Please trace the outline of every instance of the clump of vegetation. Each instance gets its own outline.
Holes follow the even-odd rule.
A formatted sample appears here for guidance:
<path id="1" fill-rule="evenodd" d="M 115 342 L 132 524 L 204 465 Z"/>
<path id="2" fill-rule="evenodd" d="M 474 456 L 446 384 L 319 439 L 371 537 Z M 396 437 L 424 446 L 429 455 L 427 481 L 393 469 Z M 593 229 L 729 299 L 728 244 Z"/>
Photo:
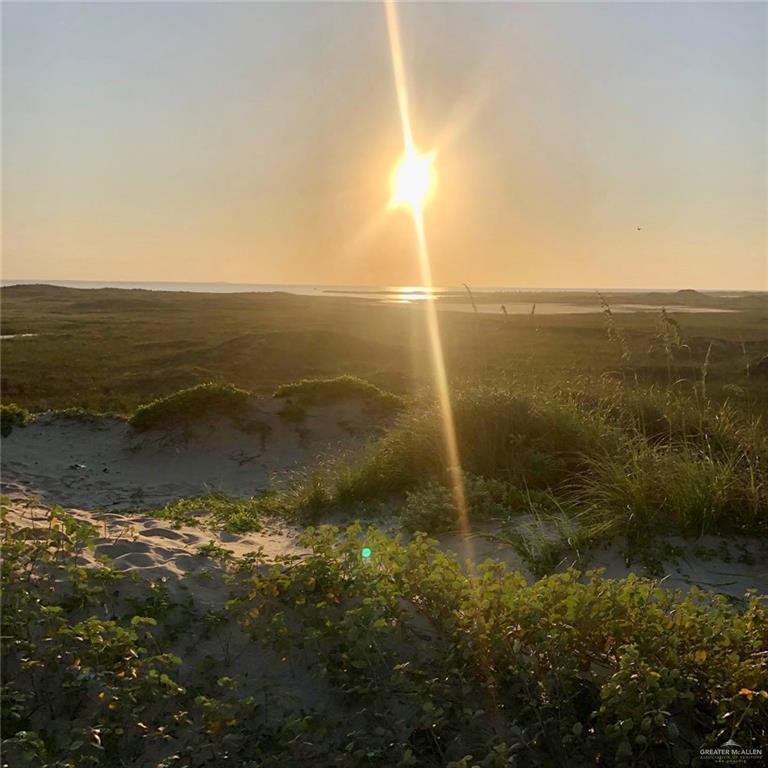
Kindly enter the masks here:
<path id="1" fill-rule="evenodd" d="M 348 399 L 361 400 L 368 406 L 380 412 L 391 413 L 402 409 L 404 405 L 403 399 L 393 393 L 385 391 L 365 380 L 354 376 L 345 375 L 331 378 L 304 379 L 300 381 L 282 385 L 276 389 L 273 396 L 277 398 L 294 398 L 303 404 L 326 404 Z"/>
<path id="2" fill-rule="evenodd" d="M 16 427 L 24 427 L 32 418 L 31 414 L 25 409 L 16 404 L 11 403 L 0 405 L 0 436 L 5 437 L 11 434 L 12 430 Z"/>
<path id="3" fill-rule="evenodd" d="M 197 553 L 202 556 L 215 560 L 226 561 L 231 560 L 233 555 L 233 551 L 223 547 L 212 540 L 198 547 Z"/>
<path id="4" fill-rule="evenodd" d="M 471 474 L 488 478 L 497 478 L 521 488 L 543 490 L 558 486 L 583 470 L 588 456 L 599 456 L 617 449 L 623 438 L 619 430 L 570 400 L 551 396 L 534 397 L 503 388 L 479 388 L 454 392 L 454 414 L 459 453 L 465 470 Z M 435 406 L 426 406 L 405 415 L 397 426 L 376 443 L 362 460 L 349 467 L 339 479 L 339 495 L 342 500 L 365 499 L 413 490 L 425 481 L 445 479 L 447 463 L 440 413 Z"/>
<path id="5" fill-rule="evenodd" d="M 600 765 L 610 768 L 651 765 L 692 765 L 702 748 L 718 747 L 731 738 L 743 746 L 760 746 L 768 737 L 768 662 L 764 653 L 768 615 L 765 600 L 752 595 L 736 604 L 693 589 L 686 598 L 639 577 L 605 580 L 597 573 L 566 572 L 531 584 L 491 561 L 470 576 L 423 535 L 406 544 L 374 530 L 323 528 L 307 533 L 305 558 L 281 557 L 271 565 L 235 562 L 217 545 L 202 548 L 228 572 L 230 598 L 224 611 L 175 603 L 166 590 L 100 563 L 85 568 L 77 558 L 97 533 L 60 510 L 52 510 L 46 528 L 29 529 L 3 518 L 3 752 L 6 763 L 23 768 L 54 768 L 177 765 L 181 768 L 203 768 L 221 762 L 252 768 L 277 768 L 285 765 L 465 767 L 473 766 Z M 262 654 L 290 671 L 310 670 L 305 685 L 314 686 L 314 705 L 276 696 L 263 674 L 244 661 Z M 247 656 L 231 656 L 232 621 L 246 630 Z M 195 663 L 193 653 L 204 641 L 214 650 Z"/>
<path id="6" fill-rule="evenodd" d="M 526 490 L 500 480 L 465 474 L 463 480 L 463 492 L 470 522 L 493 520 L 505 521 L 513 515 L 550 507 L 552 503 L 551 498 L 546 492 Z M 433 533 L 456 530 L 461 527 L 453 491 L 449 482 L 440 482 L 433 480 L 412 491 L 408 491 L 400 512 L 400 518 L 404 529 L 412 532 L 419 531 Z"/>
<path id="7" fill-rule="evenodd" d="M 596 572 L 583 576 L 575 571 L 546 578 L 529 587 L 520 575 L 508 573 L 497 563 L 486 562 L 477 578 L 463 574 L 457 563 L 421 536 L 407 546 L 368 529 L 352 528 L 343 533 L 327 528 L 307 536 L 312 553 L 298 564 L 279 565 L 253 576 L 251 592 L 238 606 L 255 639 L 272 644 L 290 660 L 310 660 L 356 713 L 346 729 L 348 764 L 364 758 L 371 765 L 469 766 L 474 765 L 689 765 L 701 746 L 718 745 L 731 737 L 742 744 L 757 744 L 768 735 L 767 667 L 764 656 L 766 605 L 753 595 L 742 608 L 696 591 L 684 599 L 638 577 L 604 581 Z"/>
<path id="8" fill-rule="evenodd" d="M 280 489 L 269 489 L 257 495 L 242 500 L 220 494 L 209 494 L 205 496 L 178 499 L 151 511 L 153 516 L 171 521 L 174 525 L 207 526 L 213 529 L 237 533 L 261 530 L 265 522 L 272 518 L 287 518 L 292 522 L 315 521 L 322 512 L 330 509 L 335 502 L 328 474 L 320 472 L 302 477 L 289 487 Z"/>
<path id="9" fill-rule="evenodd" d="M 247 419 L 248 411 L 252 396 L 250 392 L 228 384 L 207 383 L 185 389 L 137 408 L 129 420 L 131 427 L 140 433 L 150 430 L 188 428 L 203 419 L 214 417 L 225 417 L 238 422 Z"/>
<path id="10" fill-rule="evenodd" d="M 721 459 L 689 449 L 654 449 L 640 443 L 628 456 L 607 458 L 594 464 L 591 472 L 584 476 L 579 494 L 613 514 L 617 531 L 625 533 L 632 539 L 640 540 L 652 533 L 677 532 L 694 536 L 718 533 L 750 532 L 763 534 L 768 531 L 768 492 L 763 468 L 751 464 L 747 456 L 736 454 Z"/>
<path id="11" fill-rule="evenodd" d="M 178 499 L 152 511 L 154 516 L 171 521 L 175 525 L 199 526 L 204 525 L 217 529 L 235 532 L 257 531 L 261 529 L 265 515 L 271 513 L 268 494 L 244 499 L 237 499 L 218 494 L 210 494 L 199 497 Z"/>

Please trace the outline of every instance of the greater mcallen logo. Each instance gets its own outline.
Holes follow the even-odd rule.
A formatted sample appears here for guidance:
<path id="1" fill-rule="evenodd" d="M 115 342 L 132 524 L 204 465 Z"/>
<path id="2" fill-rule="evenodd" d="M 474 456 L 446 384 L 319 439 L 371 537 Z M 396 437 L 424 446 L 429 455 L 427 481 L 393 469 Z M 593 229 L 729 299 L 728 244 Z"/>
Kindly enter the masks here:
<path id="1" fill-rule="evenodd" d="M 700 759 L 712 761 L 719 764 L 728 765 L 734 765 L 745 764 L 762 759 L 764 751 L 760 748 L 747 748 L 741 747 L 735 740 L 730 739 L 721 746 L 714 748 L 702 748 L 700 751 Z"/>

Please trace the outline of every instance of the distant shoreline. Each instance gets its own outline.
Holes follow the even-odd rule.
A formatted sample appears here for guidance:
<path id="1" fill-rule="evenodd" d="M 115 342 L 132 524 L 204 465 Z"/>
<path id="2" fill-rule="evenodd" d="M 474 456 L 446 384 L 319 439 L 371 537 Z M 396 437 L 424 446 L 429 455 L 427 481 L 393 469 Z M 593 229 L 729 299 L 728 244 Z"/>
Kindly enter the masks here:
<path id="1" fill-rule="evenodd" d="M 429 290 L 422 286 L 351 285 L 315 284 L 214 282 L 61 280 L 48 279 L 1 279 L 0 284 L 2 288 L 20 285 L 33 285 L 95 290 L 110 288 L 124 290 L 141 290 L 206 293 L 256 293 L 279 292 L 302 295 L 374 296 L 400 296 L 407 299 L 408 294 L 426 294 Z M 596 287 L 592 288 L 528 288 L 508 286 L 478 286 L 470 285 L 473 295 L 520 296 L 568 295 L 623 294 L 709 295 L 719 297 L 729 297 L 768 294 L 768 291 L 729 289 L 627 288 Z M 466 289 L 462 286 L 433 286 L 428 293 L 435 297 L 466 297 Z"/>
<path id="2" fill-rule="evenodd" d="M 665 310 L 671 313 L 709 313 L 756 312 L 762 315 L 768 314 L 768 292 L 732 291 L 704 292 L 693 289 L 642 291 L 628 289 L 614 290 L 563 289 L 559 290 L 471 287 L 471 297 L 465 287 L 456 288 L 436 287 L 430 290 L 413 286 L 321 286 L 278 284 L 192 283 L 148 283 L 69 281 L 46 283 L 31 281 L 3 281 L 3 292 L 51 294 L 57 292 L 90 290 L 119 291 L 134 295 L 144 293 L 221 297 L 249 297 L 253 299 L 282 296 L 288 301 L 312 298 L 332 302 L 417 308 L 432 303 L 441 311 L 506 315 L 602 314 L 609 308 L 612 313 L 645 313 Z"/>

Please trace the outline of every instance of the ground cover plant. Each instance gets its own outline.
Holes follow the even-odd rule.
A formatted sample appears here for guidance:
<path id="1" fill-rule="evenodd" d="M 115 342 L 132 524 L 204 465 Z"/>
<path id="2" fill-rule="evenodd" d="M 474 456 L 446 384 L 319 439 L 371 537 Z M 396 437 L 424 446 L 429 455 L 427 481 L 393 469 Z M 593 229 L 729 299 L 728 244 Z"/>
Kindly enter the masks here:
<path id="1" fill-rule="evenodd" d="M 78 560 L 96 531 L 53 509 L 46 527 L 32 530 L 3 516 L 3 744 L 5 761 L 20 767 L 206 766 L 230 762 L 251 768 L 292 764 L 354 766 L 630 766 L 693 765 L 702 747 L 718 746 L 730 737 L 743 744 L 761 744 L 768 738 L 768 661 L 765 654 L 768 622 L 764 600 L 752 594 L 742 605 L 696 591 L 684 598 L 641 578 L 605 580 L 596 574 L 563 573 L 531 584 L 491 562 L 470 576 L 423 536 L 405 544 L 373 530 L 321 528 L 307 533 L 307 557 L 283 557 L 267 568 L 255 561 L 234 562 L 211 546 L 208 553 L 230 585 L 232 595 L 222 614 L 167 599 L 153 585 L 100 563 L 87 567 Z M 289 669 L 307 669 L 325 697 L 310 707 L 250 686 L 236 666 L 207 655 L 204 664 L 189 664 L 183 652 L 223 631 L 231 619 L 242 625 L 255 647 Z"/>
<path id="2" fill-rule="evenodd" d="M 178 499 L 151 511 L 154 516 L 171 521 L 175 525 L 207 526 L 232 532 L 259 531 L 264 518 L 269 511 L 266 501 L 266 496 L 258 496 L 247 499 L 233 499 L 219 494 L 210 494 L 199 497 Z"/>

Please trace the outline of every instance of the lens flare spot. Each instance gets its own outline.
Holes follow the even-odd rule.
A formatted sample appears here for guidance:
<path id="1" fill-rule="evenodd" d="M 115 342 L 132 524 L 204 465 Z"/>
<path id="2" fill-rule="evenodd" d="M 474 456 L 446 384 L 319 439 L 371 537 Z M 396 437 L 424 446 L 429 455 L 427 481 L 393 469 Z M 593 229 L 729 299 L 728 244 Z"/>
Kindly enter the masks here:
<path id="1" fill-rule="evenodd" d="M 372 556 L 372 552 L 371 548 L 367 547 L 363 547 L 361 551 L 361 555 L 363 559 L 368 559 Z"/>

